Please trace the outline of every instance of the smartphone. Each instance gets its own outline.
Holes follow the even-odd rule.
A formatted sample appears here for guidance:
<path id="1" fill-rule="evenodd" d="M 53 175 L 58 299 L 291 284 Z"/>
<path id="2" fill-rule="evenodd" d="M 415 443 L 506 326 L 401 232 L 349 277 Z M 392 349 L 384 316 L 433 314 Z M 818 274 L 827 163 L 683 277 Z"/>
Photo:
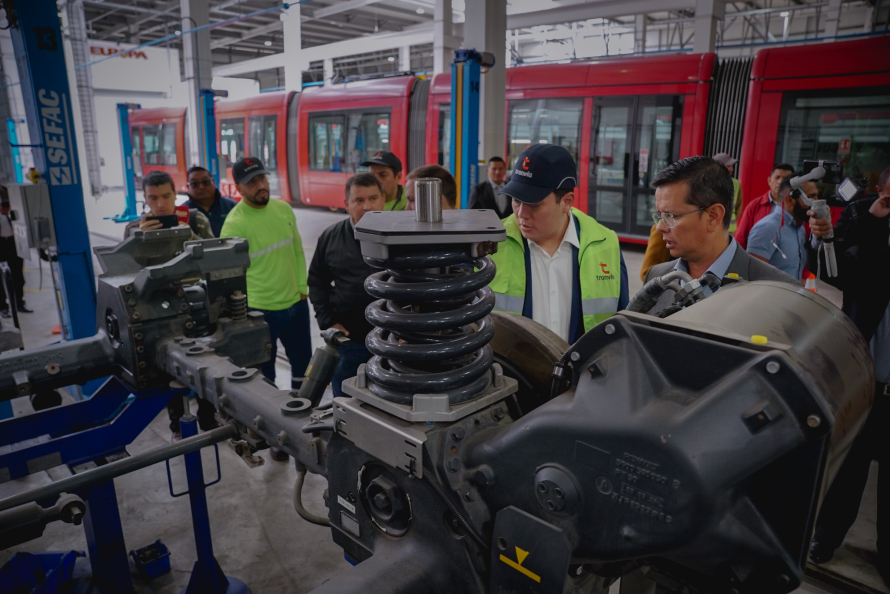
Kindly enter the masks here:
<path id="1" fill-rule="evenodd" d="M 150 220 L 157 220 L 161 222 L 161 228 L 171 228 L 175 227 L 179 225 L 179 221 L 177 215 L 173 213 L 173 215 L 150 216 L 146 217 Z"/>

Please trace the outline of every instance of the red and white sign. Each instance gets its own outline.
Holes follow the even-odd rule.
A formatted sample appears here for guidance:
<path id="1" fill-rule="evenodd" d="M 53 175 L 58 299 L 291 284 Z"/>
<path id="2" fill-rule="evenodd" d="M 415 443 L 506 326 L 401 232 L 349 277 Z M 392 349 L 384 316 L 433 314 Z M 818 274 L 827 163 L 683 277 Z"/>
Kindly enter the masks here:
<path id="1" fill-rule="evenodd" d="M 838 148 L 838 152 L 837 150 L 838 155 L 849 155 L 851 151 L 852 139 L 850 138 L 844 138 L 839 141 Z"/>

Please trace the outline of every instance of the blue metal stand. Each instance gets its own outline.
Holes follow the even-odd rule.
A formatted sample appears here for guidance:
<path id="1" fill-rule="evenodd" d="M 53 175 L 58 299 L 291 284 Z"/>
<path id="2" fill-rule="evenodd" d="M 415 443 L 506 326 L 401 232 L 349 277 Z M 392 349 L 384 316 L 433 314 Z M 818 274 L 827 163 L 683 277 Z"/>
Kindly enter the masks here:
<path id="1" fill-rule="evenodd" d="M 200 89 L 200 112 L 199 129 L 202 133 L 202 153 L 204 161 L 202 166 L 209 171 L 217 187 L 220 183 L 220 177 L 218 161 L 214 97 L 228 97 L 228 91 L 215 91 L 211 89 Z"/>
<path id="2" fill-rule="evenodd" d="M 129 222 L 140 217 L 136 207 L 135 169 L 133 162 L 133 155 L 132 138 L 129 123 L 129 110 L 134 109 L 140 109 L 142 105 L 129 103 L 117 103 L 118 122 L 121 140 L 122 160 L 122 167 L 125 195 L 125 212 L 111 218 L 116 222 Z"/>
<path id="3" fill-rule="evenodd" d="M 75 134 L 75 128 L 58 9 L 55 0 L 30 0 L 26 2 L 9 3 L 7 9 L 10 32 L 21 77 L 21 87 L 32 144 L 38 145 L 33 151 L 35 167 L 48 185 L 57 240 L 57 252 L 53 267 L 58 269 L 62 329 L 67 340 L 92 336 L 96 330 L 96 293 Z"/>
<path id="4" fill-rule="evenodd" d="M 102 593 L 118 593 L 127 594 L 133 591 L 133 586 L 122 528 L 113 480 L 79 493 L 87 506 L 87 511 L 84 517 L 84 526 L 92 572 L 92 584 Z"/>
<path id="5" fill-rule="evenodd" d="M 173 494 L 169 463 L 167 468 L 170 481 L 171 496 L 176 497 L 189 494 L 197 553 L 197 557 L 188 586 L 182 594 L 249 594 L 250 590 L 244 583 L 237 579 L 224 574 L 214 556 L 213 551 L 205 487 L 218 483 L 221 478 L 218 453 L 217 449 L 217 466 L 218 478 L 213 482 L 205 485 L 200 450 L 184 454 L 189 491 Z M 181 437 L 187 438 L 197 434 L 197 418 L 191 414 L 186 400 L 185 415 L 180 420 Z M 174 397 L 187 398 L 188 390 L 180 393 L 174 392 Z"/>
<path id="6" fill-rule="evenodd" d="M 493 66 L 493 57 L 489 54 L 481 54 L 473 49 L 455 50 L 455 59 L 452 65 L 451 114 L 450 168 L 454 174 L 457 185 L 460 208 L 466 208 L 471 189 L 478 183 L 479 118 L 480 100 L 480 84 L 481 66 Z"/>

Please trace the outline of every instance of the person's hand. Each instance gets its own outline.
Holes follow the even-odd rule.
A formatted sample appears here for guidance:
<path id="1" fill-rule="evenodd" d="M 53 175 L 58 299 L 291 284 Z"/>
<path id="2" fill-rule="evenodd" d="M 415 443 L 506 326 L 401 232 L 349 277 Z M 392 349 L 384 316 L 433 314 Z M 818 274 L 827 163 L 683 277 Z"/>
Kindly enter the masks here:
<path id="1" fill-rule="evenodd" d="M 810 216 L 809 222 L 810 228 L 813 236 L 820 238 L 832 232 L 832 227 L 830 219 L 821 219 L 815 218 L 814 211 L 810 210 L 806 213 Z"/>
<path id="2" fill-rule="evenodd" d="M 153 218 L 149 218 L 150 214 L 142 217 L 139 226 L 140 230 L 145 231 L 153 230 L 162 228 L 162 224 L 160 220 Z"/>
<path id="3" fill-rule="evenodd" d="M 337 323 L 332 326 L 332 327 L 338 330 L 343 333 L 345 334 L 343 335 L 349 336 L 350 332 L 344 328 L 341 324 Z"/>
<path id="4" fill-rule="evenodd" d="M 877 218 L 883 218 L 890 215 L 890 194 L 880 196 L 871 206 L 868 212 Z"/>

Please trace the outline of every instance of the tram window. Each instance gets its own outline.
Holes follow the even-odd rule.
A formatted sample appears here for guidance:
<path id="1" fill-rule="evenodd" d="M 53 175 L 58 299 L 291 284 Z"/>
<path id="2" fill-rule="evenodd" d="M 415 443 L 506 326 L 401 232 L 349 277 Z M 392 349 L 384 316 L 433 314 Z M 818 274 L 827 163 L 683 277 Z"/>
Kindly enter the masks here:
<path id="1" fill-rule="evenodd" d="M 225 159 L 225 167 L 230 167 L 240 158 L 244 155 L 244 122 L 243 118 L 222 119 L 220 125 L 220 143 L 219 152 Z"/>
<path id="2" fill-rule="evenodd" d="M 580 126 L 583 107 L 583 98 L 555 99 L 519 100 L 510 102 L 508 163 L 512 166 L 522 151 L 533 144 L 556 144 L 567 148 L 577 163 L 579 156 Z"/>
<path id="3" fill-rule="evenodd" d="M 314 115 L 309 117 L 309 170 L 341 172 L 343 169 L 341 161 L 344 153 L 344 140 L 345 116 L 329 114 L 325 115 Z"/>
<path id="4" fill-rule="evenodd" d="M 160 125 L 147 125 L 142 128 L 143 153 L 144 163 L 147 165 L 162 165 L 160 149 Z"/>
<path id="5" fill-rule="evenodd" d="M 880 173 L 887 163 L 886 157 L 890 152 L 890 116 L 886 107 L 890 102 L 890 95 L 850 95 L 848 91 L 831 96 L 793 95 L 785 97 L 780 122 L 776 155 L 777 162 L 787 162 L 799 169 L 805 160 L 826 160 L 843 162 L 846 175 L 868 178 L 869 191 L 873 191 Z M 820 193 L 823 199 L 834 194 L 834 185 L 820 185 Z"/>
<path id="6" fill-rule="evenodd" d="M 451 122 L 451 108 L 450 103 L 441 103 L 439 107 L 438 132 L 438 164 L 447 168 L 450 167 Z"/>
<path id="7" fill-rule="evenodd" d="M 658 172 L 677 160 L 682 122 L 682 95 L 653 98 L 641 98 L 638 114 L 637 133 L 637 144 L 634 164 L 636 169 L 633 178 L 633 183 L 640 191 L 637 196 L 636 224 L 647 228 L 651 223 L 651 212 L 655 211 L 654 192 L 648 186 Z M 656 105 L 644 105 L 647 99 L 656 102 Z"/>
<path id="8" fill-rule="evenodd" d="M 249 144 L 250 155 L 261 159 L 269 173 L 270 191 L 273 195 L 277 195 L 279 188 L 278 184 L 277 143 L 277 115 L 267 115 L 263 116 L 254 116 L 249 119 Z"/>
<path id="9" fill-rule="evenodd" d="M 176 124 L 167 123 L 161 126 L 161 150 L 163 157 L 163 165 L 168 166 L 177 166 L 176 139 Z"/>
<path id="10" fill-rule="evenodd" d="M 353 112 L 348 114 L 348 141 L 349 153 L 346 165 L 347 171 L 351 173 L 357 172 L 362 162 L 370 158 L 379 151 L 390 151 L 390 125 L 391 119 L 389 111 L 376 111 L 372 113 Z"/>
<path id="11" fill-rule="evenodd" d="M 141 150 L 142 148 L 140 135 L 141 127 L 131 127 L 131 143 L 134 173 L 138 177 L 143 176 L 142 169 Z"/>

